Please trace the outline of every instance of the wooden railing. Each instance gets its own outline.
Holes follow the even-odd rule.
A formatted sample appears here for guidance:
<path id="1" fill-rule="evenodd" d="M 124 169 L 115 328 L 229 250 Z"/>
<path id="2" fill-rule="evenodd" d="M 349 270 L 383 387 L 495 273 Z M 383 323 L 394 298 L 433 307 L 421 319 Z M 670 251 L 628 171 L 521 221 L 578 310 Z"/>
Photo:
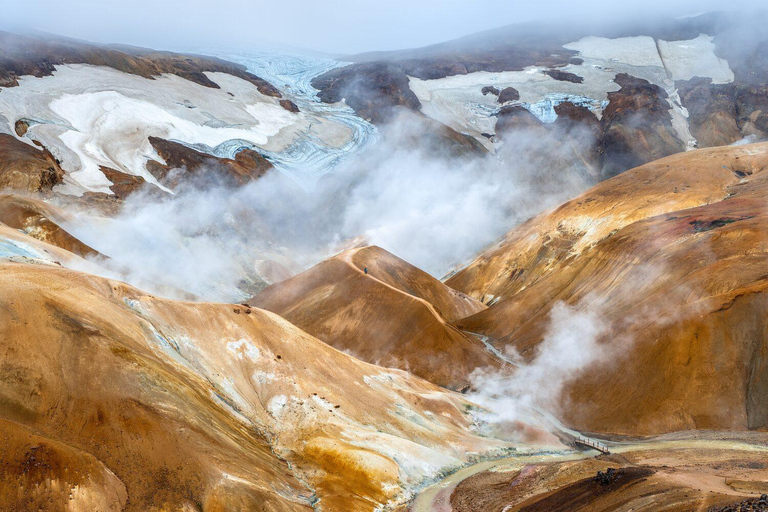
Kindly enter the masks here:
<path id="1" fill-rule="evenodd" d="M 574 442 L 578 445 L 586 446 L 586 447 L 594 449 L 602 453 L 606 454 L 610 454 L 609 448 L 603 444 L 586 438 L 580 437 L 576 437 Z"/>

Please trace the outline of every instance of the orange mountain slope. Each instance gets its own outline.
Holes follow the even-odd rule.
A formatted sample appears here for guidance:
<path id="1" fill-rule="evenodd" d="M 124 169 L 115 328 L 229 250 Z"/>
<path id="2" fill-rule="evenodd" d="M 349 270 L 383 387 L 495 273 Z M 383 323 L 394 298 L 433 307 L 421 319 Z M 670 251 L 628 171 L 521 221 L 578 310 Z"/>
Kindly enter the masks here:
<path id="1" fill-rule="evenodd" d="M 768 143 L 694 151 L 662 159 L 601 183 L 579 197 L 520 226 L 448 282 L 454 287 L 493 303 L 491 307 L 457 323 L 462 328 L 490 336 L 499 350 L 514 348 L 526 361 L 533 361 L 550 325 L 552 308 L 560 302 L 593 314 L 605 325 L 600 332 L 601 353 L 595 362 L 570 380 L 561 399 L 565 419 L 575 427 L 588 430 L 632 434 L 645 434 L 690 429 L 727 429 L 768 428 L 768 344 L 765 319 L 768 309 L 768 230 Z"/>
<path id="2" fill-rule="evenodd" d="M 251 300 L 251 304 L 275 312 L 301 328 L 337 348 L 346 351 L 364 360 L 385 366 L 405 369 L 436 384 L 456 389 L 467 385 L 469 372 L 477 366 L 498 365 L 498 361 L 476 340 L 469 337 L 454 327 L 448 322 L 485 309 L 479 302 L 451 289 L 417 268 L 377 247 L 366 247 L 341 253 L 292 278 L 268 287 Z"/>
<path id="3" fill-rule="evenodd" d="M 0 225 L 0 469 L 0 509 L 57 508 L 68 506 L 75 510 L 135 510 L 195 508 L 210 510 L 312 510 L 371 510 L 388 502 L 401 503 L 423 480 L 433 478 L 446 468 L 464 463 L 471 454 L 503 449 L 505 444 L 471 434 L 470 404 L 458 395 L 403 372 L 376 367 L 339 352 L 273 314 L 246 306 L 172 301 L 156 298 L 122 283 L 67 269 L 55 264 L 66 252 Z"/>
<path id="4" fill-rule="evenodd" d="M 61 222 L 72 221 L 72 216 L 65 211 L 37 199 L 10 194 L 0 194 L 0 222 L 12 228 L 17 229 L 37 239 L 51 244 L 83 257 L 99 255 L 96 251 L 72 235 L 61 226 Z"/>

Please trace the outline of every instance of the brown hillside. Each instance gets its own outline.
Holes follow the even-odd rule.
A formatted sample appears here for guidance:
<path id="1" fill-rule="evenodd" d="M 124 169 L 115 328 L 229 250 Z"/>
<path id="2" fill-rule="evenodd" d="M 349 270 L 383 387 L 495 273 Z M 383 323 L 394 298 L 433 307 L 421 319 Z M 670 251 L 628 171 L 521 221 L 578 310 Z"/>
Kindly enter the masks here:
<path id="1" fill-rule="evenodd" d="M 0 223 L 19 230 L 32 237 L 59 247 L 82 257 L 98 255 L 96 251 L 76 238 L 59 225 L 62 221 L 71 218 L 66 212 L 43 202 L 35 199 L 9 194 L 0 194 Z"/>
<path id="2" fill-rule="evenodd" d="M 570 202 L 523 225 L 448 282 L 477 296 L 501 298 L 492 307 L 458 323 L 463 328 L 491 336 L 500 348 L 510 345 L 532 360 L 548 326 L 550 309 L 560 301 L 594 312 L 609 325 L 603 337 L 605 360 L 587 369 L 568 385 L 563 401 L 565 418 L 581 429 L 634 434 L 645 434 L 688 429 L 768 429 L 768 340 L 765 319 L 768 309 L 768 250 L 766 202 L 768 198 L 768 144 L 691 151 L 646 165 L 604 182 Z"/>
<path id="3" fill-rule="evenodd" d="M 481 344 L 447 323 L 485 308 L 476 301 L 447 287 L 429 275 L 377 247 L 348 250 L 325 261 L 297 276 L 269 287 L 252 299 L 252 304 L 277 313 L 303 329 L 341 350 L 345 350 L 364 360 L 386 366 L 408 369 L 415 374 L 437 384 L 456 389 L 468 384 L 468 375 L 474 367 L 498 364 Z"/>
<path id="4" fill-rule="evenodd" d="M 370 365 L 331 348 L 271 313 L 238 305 L 183 302 L 157 299 L 124 284 L 44 263 L 27 264 L 3 260 L 0 269 L 0 509 L 149 510 L 192 508 L 210 510 L 309 510 L 316 496 L 322 510 L 371 510 L 387 501 L 402 499 L 400 492 L 436 475 L 443 467 L 462 463 L 471 453 L 502 446 L 469 434 L 468 405 L 461 397 L 407 374 Z M 18 248 L 40 252 L 61 251 L 16 232 Z M 4 226 L 0 231 L 1 243 L 13 233 Z"/>

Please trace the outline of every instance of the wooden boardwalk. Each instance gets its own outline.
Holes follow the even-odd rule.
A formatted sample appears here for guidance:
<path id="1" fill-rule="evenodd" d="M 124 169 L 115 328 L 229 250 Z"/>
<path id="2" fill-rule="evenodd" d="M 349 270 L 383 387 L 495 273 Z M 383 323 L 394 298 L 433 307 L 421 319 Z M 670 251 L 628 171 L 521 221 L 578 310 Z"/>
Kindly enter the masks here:
<path id="1" fill-rule="evenodd" d="M 576 437 L 573 442 L 578 446 L 587 447 L 587 448 L 596 450 L 604 454 L 610 454 L 609 449 L 602 443 L 585 438 L 581 437 Z"/>

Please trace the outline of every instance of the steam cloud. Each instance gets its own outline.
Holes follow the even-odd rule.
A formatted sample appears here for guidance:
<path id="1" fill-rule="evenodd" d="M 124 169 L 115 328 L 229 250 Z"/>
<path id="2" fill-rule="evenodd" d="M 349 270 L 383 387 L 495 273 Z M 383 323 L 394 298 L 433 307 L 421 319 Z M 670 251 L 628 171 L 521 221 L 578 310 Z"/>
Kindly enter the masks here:
<path id="1" fill-rule="evenodd" d="M 569 306 L 559 301 L 552 309 L 547 330 L 532 363 L 525 364 L 511 346 L 506 349 L 507 359 L 519 361 L 516 371 L 512 374 L 484 369 L 476 369 L 471 376 L 473 388 L 479 390 L 470 394 L 469 399 L 487 408 L 489 412 L 483 415 L 483 420 L 497 423 L 518 421 L 531 416 L 532 411 L 541 408 L 551 411 L 558 406 L 560 394 L 568 381 L 590 366 L 604 358 L 606 354 L 605 347 L 597 341 L 606 333 L 608 327 L 597 311 L 577 306 Z"/>
<path id="2" fill-rule="evenodd" d="M 633 261 L 623 271 L 620 280 L 596 280 L 579 283 L 581 287 L 589 290 L 576 297 L 573 306 L 559 301 L 550 308 L 547 327 L 532 358 L 525 362 L 510 343 L 503 348 L 503 353 L 512 366 L 500 369 L 478 368 L 471 375 L 472 390 L 467 398 L 483 407 L 475 416 L 493 430 L 504 430 L 504 426 L 521 422 L 540 425 L 549 430 L 568 430 L 553 418 L 562 417 L 566 389 L 572 381 L 602 365 L 622 365 L 636 339 L 635 332 L 640 330 L 661 329 L 701 314 L 707 307 L 705 303 L 696 299 L 701 295 L 683 283 L 671 261 Z M 664 258 L 663 242 L 651 236 L 648 241 L 653 253 Z M 717 259 L 717 255 L 711 253 L 710 258 Z"/>
<path id="3" fill-rule="evenodd" d="M 357 237 L 386 249 L 438 277 L 467 260 L 518 223 L 544 209 L 578 193 L 589 184 L 580 179 L 570 179 L 570 169 L 547 168 L 540 156 L 547 142 L 538 137 L 517 137 L 505 155 L 458 159 L 419 148 L 419 136 L 406 120 L 387 127 L 382 141 L 337 172 L 322 179 L 314 190 L 306 191 L 276 170 L 247 186 L 234 189 L 222 185 L 213 178 L 187 186 L 171 197 L 138 194 L 128 198 L 119 214 L 113 219 L 86 219 L 68 228 L 85 242 L 111 258 L 97 263 L 115 272 L 134 285 L 161 295 L 169 294 L 167 286 L 210 300 L 225 301 L 242 300 L 264 286 L 255 267 L 265 259 L 298 272 L 337 252 L 344 243 Z M 547 155 L 550 162 L 558 160 L 552 149 Z"/>

